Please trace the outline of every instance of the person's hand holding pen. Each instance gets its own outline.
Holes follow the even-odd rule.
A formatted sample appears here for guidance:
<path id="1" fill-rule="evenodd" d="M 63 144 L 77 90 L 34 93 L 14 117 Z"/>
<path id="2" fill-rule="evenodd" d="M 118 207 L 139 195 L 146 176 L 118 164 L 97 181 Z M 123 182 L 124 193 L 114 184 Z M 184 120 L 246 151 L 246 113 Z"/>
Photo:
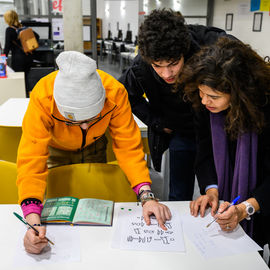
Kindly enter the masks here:
<path id="1" fill-rule="evenodd" d="M 37 254 L 41 253 L 44 248 L 48 245 L 48 241 L 45 236 L 46 234 L 46 227 L 44 226 L 34 226 L 34 227 L 37 231 L 38 229 L 39 235 L 32 229 L 28 229 L 25 235 L 24 240 L 24 244 L 26 251 L 30 253 Z M 28 223 L 32 225 L 36 224 L 40 224 L 40 217 L 38 214 L 32 213 L 26 216 L 26 220 Z"/>
<path id="2" fill-rule="evenodd" d="M 220 205 L 220 206 L 218 210 L 218 213 L 213 217 L 218 219 L 215 221 L 217 222 L 223 231 L 225 231 L 229 232 L 233 230 L 237 227 L 238 223 L 247 217 L 247 214 L 245 208 L 247 207 L 242 203 L 238 204 L 228 208 L 228 209 L 224 211 L 230 204 L 229 202 L 225 202 Z M 246 200 L 253 205 L 255 209 L 255 211 L 259 211 L 259 206 L 257 202 L 254 198 L 249 198 L 251 199 Z"/>

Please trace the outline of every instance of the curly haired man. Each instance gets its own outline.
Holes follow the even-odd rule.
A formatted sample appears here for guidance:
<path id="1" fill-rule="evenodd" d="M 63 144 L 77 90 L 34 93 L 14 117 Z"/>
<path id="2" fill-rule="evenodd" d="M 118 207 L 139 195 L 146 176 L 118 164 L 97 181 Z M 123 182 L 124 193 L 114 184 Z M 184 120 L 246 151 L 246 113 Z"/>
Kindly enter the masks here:
<path id="1" fill-rule="evenodd" d="M 181 13 L 166 9 L 160 9 L 158 10 L 153 10 L 140 27 L 138 38 L 139 54 L 134 60 L 133 64 L 122 75 L 119 80 L 124 84 L 128 92 L 131 105 L 134 114 L 148 126 L 148 140 L 152 159 L 154 167 L 159 172 L 161 168 L 162 155 L 169 147 L 170 159 L 170 181 L 169 200 L 191 200 L 193 195 L 195 174 L 193 170 L 196 150 L 192 111 L 190 105 L 178 97 L 182 95 L 182 86 L 175 91 L 175 83 L 186 61 L 203 46 L 213 43 L 221 36 L 227 35 L 223 30 L 213 27 L 208 27 L 200 25 L 187 25 Z"/>

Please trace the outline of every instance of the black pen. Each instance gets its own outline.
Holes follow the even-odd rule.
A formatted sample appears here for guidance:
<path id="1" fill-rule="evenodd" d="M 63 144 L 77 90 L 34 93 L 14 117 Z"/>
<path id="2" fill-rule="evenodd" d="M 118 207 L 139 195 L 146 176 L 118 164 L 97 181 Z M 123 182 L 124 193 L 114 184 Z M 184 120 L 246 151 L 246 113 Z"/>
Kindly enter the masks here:
<path id="1" fill-rule="evenodd" d="M 25 220 L 18 214 L 15 212 L 13 212 L 14 215 L 25 224 L 35 231 L 37 235 L 39 235 L 39 231 L 36 229 Z M 45 236 L 45 239 L 47 239 L 47 241 L 53 245 L 55 244 Z"/>

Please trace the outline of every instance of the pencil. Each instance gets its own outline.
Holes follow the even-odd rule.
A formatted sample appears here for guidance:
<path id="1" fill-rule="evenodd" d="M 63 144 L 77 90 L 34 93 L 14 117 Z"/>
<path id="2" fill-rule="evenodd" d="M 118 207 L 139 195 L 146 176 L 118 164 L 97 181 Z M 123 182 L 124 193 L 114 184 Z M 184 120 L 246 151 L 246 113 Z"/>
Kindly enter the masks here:
<path id="1" fill-rule="evenodd" d="M 39 235 L 39 231 L 31 225 L 18 214 L 15 212 L 13 212 L 14 215 L 25 224 L 35 231 L 37 235 Z M 50 243 L 53 245 L 55 244 L 45 236 L 45 239 Z"/>

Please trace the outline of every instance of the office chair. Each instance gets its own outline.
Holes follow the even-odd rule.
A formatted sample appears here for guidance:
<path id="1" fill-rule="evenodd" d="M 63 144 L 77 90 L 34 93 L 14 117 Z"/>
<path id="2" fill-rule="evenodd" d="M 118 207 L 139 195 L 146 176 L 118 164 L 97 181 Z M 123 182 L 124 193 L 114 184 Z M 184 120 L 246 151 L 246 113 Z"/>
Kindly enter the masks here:
<path id="1" fill-rule="evenodd" d="M 18 192 L 16 184 L 17 172 L 17 170 L 16 163 L 9 162 L 1 160 L 0 161 L 0 177 L 1 181 L 0 196 L 0 204 L 17 204 L 18 202 Z"/>
<path id="2" fill-rule="evenodd" d="M 29 94 L 32 90 L 38 81 L 43 77 L 54 71 L 56 69 L 53 67 L 32 67 L 28 73 L 26 77 L 26 86 L 27 96 L 29 96 Z"/>
<path id="3" fill-rule="evenodd" d="M 111 55 L 111 62 L 112 64 L 117 62 L 117 61 L 119 58 L 120 53 L 119 48 L 118 49 L 115 42 L 112 42 Z"/>
<path id="4" fill-rule="evenodd" d="M 118 34 L 116 39 L 115 37 L 115 41 L 122 41 L 123 37 L 123 35 L 122 30 L 118 30 Z"/>
<path id="5" fill-rule="evenodd" d="M 138 44 L 138 36 L 136 34 L 134 44 L 136 47 Z"/>
<path id="6" fill-rule="evenodd" d="M 124 41 L 126 42 L 124 43 L 131 44 L 132 42 L 132 31 L 128 30 L 126 33 L 126 37 Z"/>
<path id="7" fill-rule="evenodd" d="M 115 165 L 103 163 L 85 163 L 81 164 L 75 164 L 56 167 L 49 169 L 46 198 L 60 197 L 63 196 L 72 196 L 78 198 L 94 198 L 112 200 L 118 202 L 126 202 L 137 201 L 136 194 L 132 189 L 125 175 L 118 165 Z"/>
<path id="8" fill-rule="evenodd" d="M 0 160 L 3 160 L 12 162 L 16 162 L 17 158 L 17 151 L 20 140 L 22 133 L 22 128 L 20 127 L 6 126 L 0 126 Z"/>
<path id="9" fill-rule="evenodd" d="M 108 30 L 108 34 L 106 39 L 104 40 L 112 40 L 112 34 L 110 30 Z"/>

